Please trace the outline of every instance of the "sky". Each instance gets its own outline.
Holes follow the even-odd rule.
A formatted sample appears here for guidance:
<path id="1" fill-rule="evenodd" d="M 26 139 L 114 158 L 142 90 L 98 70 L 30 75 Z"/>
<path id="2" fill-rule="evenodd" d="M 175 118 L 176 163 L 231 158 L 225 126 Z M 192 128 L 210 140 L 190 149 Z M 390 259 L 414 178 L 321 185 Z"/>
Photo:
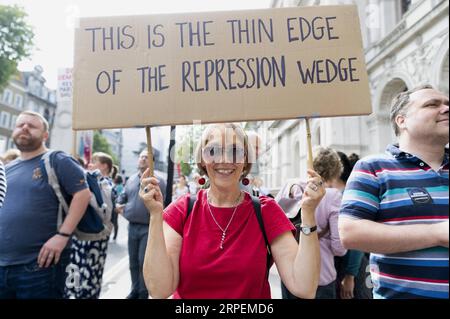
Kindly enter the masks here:
<path id="1" fill-rule="evenodd" d="M 47 79 L 46 85 L 52 89 L 56 89 L 57 83 L 57 72 L 59 68 L 73 67 L 74 35 L 74 26 L 78 17 L 113 16 L 143 14 L 172 13 L 215 11 L 269 8 L 271 0 L 145 0 L 128 0 L 124 1 L 108 0 L 0 0 L 0 4 L 7 5 L 16 4 L 24 8 L 28 15 L 27 21 L 33 27 L 35 34 L 35 48 L 30 58 L 19 63 L 19 71 L 28 71 L 33 69 L 35 65 L 41 65 L 44 70 L 43 76 Z"/>

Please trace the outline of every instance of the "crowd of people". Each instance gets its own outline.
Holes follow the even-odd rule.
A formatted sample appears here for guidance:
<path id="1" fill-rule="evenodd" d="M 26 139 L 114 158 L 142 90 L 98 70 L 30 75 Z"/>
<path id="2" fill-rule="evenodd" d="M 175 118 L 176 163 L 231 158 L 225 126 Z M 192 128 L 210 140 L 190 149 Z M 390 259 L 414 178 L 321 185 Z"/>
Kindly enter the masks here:
<path id="1" fill-rule="evenodd" d="M 196 150 L 197 170 L 190 179 L 180 174 L 172 189 L 172 203 L 165 208 L 166 182 L 157 172 L 150 177 L 148 152 L 143 150 L 139 155 L 137 172 L 124 183 L 109 154 L 95 152 L 90 163 L 81 164 L 66 153 L 49 151 L 45 145 L 48 135 L 48 123 L 40 114 L 26 111 L 19 114 L 12 137 L 18 150 L 6 152 L 0 163 L 0 299 L 29 298 L 99 298 L 110 236 L 117 238 L 119 213 L 128 221 L 128 249 L 131 280 L 130 299 L 165 298 L 185 299 L 200 298 L 270 298 L 269 269 L 274 263 L 280 275 L 283 299 L 448 298 L 449 186 L 449 104 L 447 96 L 430 86 L 422 86 L 402 93 L 393 100 L 390 119 L 399 143 L 387 146 L 386 154 L 361 158 L 356 154 L 347 154 L 328 147 L 314 148 L 313 165 L 306 180 L 296 177 L 283 183 L 280 190 L 273 194 L 262 185 L 262 179 L 251 168 L 258 161 L 262 142 L 257 135 L 247 133 L 237 124 L 212 124 L 205 128 Z M 102 229 L 85 236 L 89 232 L 83 227 L 91 207 L 100 212 Z"/>

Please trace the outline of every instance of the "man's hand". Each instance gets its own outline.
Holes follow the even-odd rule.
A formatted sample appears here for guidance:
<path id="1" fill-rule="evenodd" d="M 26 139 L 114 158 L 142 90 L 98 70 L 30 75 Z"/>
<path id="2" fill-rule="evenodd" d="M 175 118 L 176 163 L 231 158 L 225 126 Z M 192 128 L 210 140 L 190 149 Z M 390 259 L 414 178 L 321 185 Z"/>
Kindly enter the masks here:
<path id="1" fill-rule="evenodd" d="M 125 205 L 120 204 L 116 204 L 116 208 L 115 209 L 117 213 L 121 215 L 123 214 Z"/>
<path id="2" fill-rule="evenodd" d="M 340 289 L 340 293 L 341 299 L 353 299 L 354 297 L 354 290 L 355 284 L 354 277 L 351 275 L 345 275 L 345 277 L 344 278 L 340 284 L 341 285 Z"/>
<path id="3" fill-rule="evenodd" d="M 45 268 L 49 267 L 52 263 L 56 264 L 59 262 L 60 256 L 67 244 L 69 239 L 70 238 L 58 235 L 55 235 L 48 240 L 43 246 L 40 251 L 38 258 L 38 263 L 40 267 L 45 267 Z"/>

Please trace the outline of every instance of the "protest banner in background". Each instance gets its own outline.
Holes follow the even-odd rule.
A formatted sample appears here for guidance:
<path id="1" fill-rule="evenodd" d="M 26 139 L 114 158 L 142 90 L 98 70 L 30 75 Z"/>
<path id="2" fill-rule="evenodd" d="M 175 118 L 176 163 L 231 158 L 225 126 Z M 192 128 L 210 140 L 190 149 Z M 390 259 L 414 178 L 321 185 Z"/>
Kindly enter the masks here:
<path id="1" fill-rule="evenodd" d="M 88 18 L 81 18 L 75 34 L 74 97 L 73 128 L 77 130 L 103 128 L 119 128 L 153 125 L 168 125 L 191 124 L 194 119 L 204 123 L 315 117 L 371 114 L 370 96 L 358 15 L 356 6 L 317 6 L 312 7 L 197 13 Z"/>
<path id="2" fill-rule="evenodd" d="M 51 148 L 64 151 L 68 153 L 71 153 L 73 149 L 72 127 L 73 107 L 73 81 L 72 68 L 60 68 L 58 71 L 57 94 L 56 96 L 57 100 L 57 107 L 55 111 L 54 122 L 51 132 L 50 145 Z"/>

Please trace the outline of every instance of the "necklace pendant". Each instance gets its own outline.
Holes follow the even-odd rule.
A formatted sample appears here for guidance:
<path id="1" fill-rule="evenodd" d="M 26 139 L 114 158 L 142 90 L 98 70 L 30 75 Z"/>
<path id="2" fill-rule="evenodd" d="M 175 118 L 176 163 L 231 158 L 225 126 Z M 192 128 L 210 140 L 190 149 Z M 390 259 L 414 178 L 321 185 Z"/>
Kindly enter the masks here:
<path id="1" fill-rule="evenodd" d="M 220 245 L 220 249 L 224 250 L 223 249 L 223 245 L 225 238 L 225 234 L 226 236 L 225 232 L 223 232 Z"/>

